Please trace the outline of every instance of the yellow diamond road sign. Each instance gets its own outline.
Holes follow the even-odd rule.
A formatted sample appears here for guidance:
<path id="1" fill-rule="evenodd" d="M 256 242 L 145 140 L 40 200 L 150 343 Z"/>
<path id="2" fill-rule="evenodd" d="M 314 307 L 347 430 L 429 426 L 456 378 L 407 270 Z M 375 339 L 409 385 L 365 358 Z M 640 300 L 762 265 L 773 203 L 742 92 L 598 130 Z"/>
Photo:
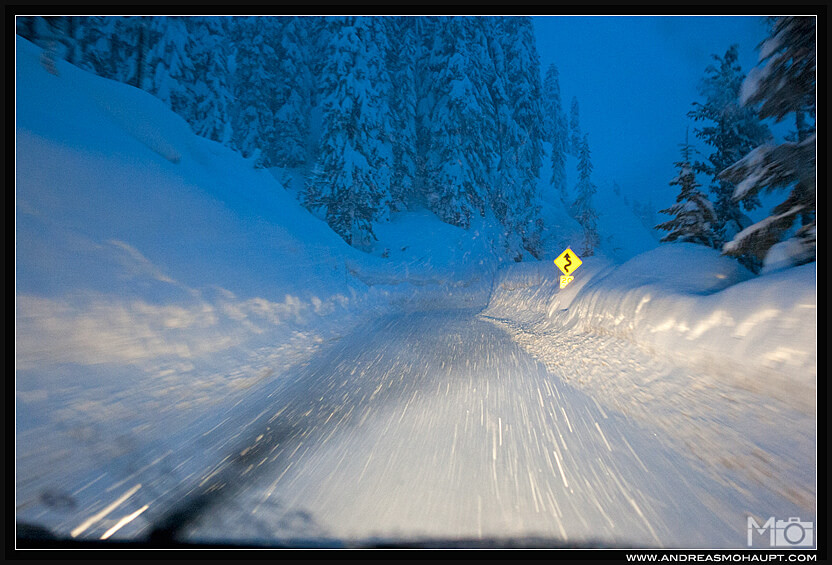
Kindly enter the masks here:
<path id="1" fill-rule="evenodd" d="M 582 263 L 579 257 L 568 247 L 564 252 L 559 255 L 554 261 L 555 265 L 562 271 L 564 275 L 571 275 Z"/>

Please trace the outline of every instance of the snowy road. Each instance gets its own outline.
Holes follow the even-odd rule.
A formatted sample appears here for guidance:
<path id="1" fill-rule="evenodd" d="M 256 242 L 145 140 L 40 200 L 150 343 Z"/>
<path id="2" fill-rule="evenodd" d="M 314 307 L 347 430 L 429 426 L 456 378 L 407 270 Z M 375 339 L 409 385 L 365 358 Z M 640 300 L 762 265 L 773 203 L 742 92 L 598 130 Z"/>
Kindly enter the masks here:
<path id="1" fill-rule="evenodd" d="M 609 393 L 615 386 L 579 389 L 568 382 L 576 371 L 593 378 L 634 383 L 632 375 L 650 369 L 657 379 L 663 366 L 627 342 L 564 333 L 551 336 L 564 355 L 562 362 L 546 366 L 522 348 L 500 324 L 472 310 L 437 310 L 386 315 L 323 347 L 318 355 L 282 375 L 263 379 L 256 388 L 211 417 L 168 432 L 160 420 L 156 437 L 133 449 L 118 440 L 123 453 L 93 469 L 73 446 L 47 448 L 42 436 L 35 440 L 55 463 L 27 476 L 18 493 L 19 511 L 32 494 L 40 500 L 22 514 L 27 522 L 49 526 L 54 532 L 83 539 L 113 538 L 244 541 L 322 538 L 336 540 L 545 538 L 553 543 L 651 547 L 745 547 L 747 515 L 814 518 L 803 506 L 752 479 L 752 470 L 777 468 L 744 465 L 742 416 L 760 409 L 740 395 L 729 398 L 738 417 L 702 426 L 691 403 L 664 427 L 625 407 L 624 387 L 612 402 Z M 804 421 L 777 427 L 786 437 L 772 444 L 755 443 L 752 458 L 794 462 L 806 459 L 806 438 L 791 435 L 795 429 L 808 429 Z M 811 485 L 811 474 L 793 478 L 797 486 Z M 653 405 L 670 411 L 674 403 L 668 398 Z M 782 475 L 761 479 L 780 486 Z M 662 377 L 669 383 L 679 382 L 672 374 Z M 707 435 L 714 429 L 722 444 Z M 82 466 L 72 473 L 73 459 Z M 699 443 L 702 453 L 689 453 Z"/>
<path id="2" fill-rule="evenodd" d="M 657 439 L 655 432 L 640 427 L 573 388 L 515 344 L 503 330 L 470 311 L 401 314 L 381 319 L 345 338 L 283 385 L 250 433 L 254 441 L 240 452 L 246 464 L 228 464 L 247 473 L 260 462 L 266 468 L 250 480 L 242 477 L 231 487 L 233 495 L 219 498 L 202 512 L 190 514 L 183 532 L 189 539 L 275 537 L 390 538 L 495 538 L 541 536 L 566 542 L 688 547 L 745 546 L 746 511 L 762 511 L 758 496 L 692 462 Z"/>

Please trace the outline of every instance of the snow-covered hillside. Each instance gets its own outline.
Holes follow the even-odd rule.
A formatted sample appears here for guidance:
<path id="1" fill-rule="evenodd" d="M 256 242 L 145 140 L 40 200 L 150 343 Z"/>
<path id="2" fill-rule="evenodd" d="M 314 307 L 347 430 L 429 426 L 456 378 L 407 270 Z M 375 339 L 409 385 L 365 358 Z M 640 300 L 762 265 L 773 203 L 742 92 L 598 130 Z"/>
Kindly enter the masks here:
<path id="1" fill-rule="evenodd" d="M 132 87 L 96 77 L 58 61 L 58 76 L 48 73 L 39 62 L 40 49 L 18 38 L 16 201 L 16 274 L 18 305 L 18 364 L 23 368 L 70 361 L 142 363 L 160 356 L 179 360 L 244 348 L 251 338 L 281 343 L 287 333 L 336 316 L 342 329 L 345 317 L 413 297 L 414 288 L 423 291 L 447 284 L 474 292 L 475 282 L 482 302 L 491 286 L 479 277 L 500 262 L 490 251 L 485 240 L 443 223 L 427 212 L 408 214 L 379 229 L 389 260 L 362 253 L 346 245 L 330 228 L 303 209 L 270 174 L 218 144 L 193 135 L 186 124 L 153 97 Z M 87 334 L 89 343 L 79 343 L 76 335 Z"/>

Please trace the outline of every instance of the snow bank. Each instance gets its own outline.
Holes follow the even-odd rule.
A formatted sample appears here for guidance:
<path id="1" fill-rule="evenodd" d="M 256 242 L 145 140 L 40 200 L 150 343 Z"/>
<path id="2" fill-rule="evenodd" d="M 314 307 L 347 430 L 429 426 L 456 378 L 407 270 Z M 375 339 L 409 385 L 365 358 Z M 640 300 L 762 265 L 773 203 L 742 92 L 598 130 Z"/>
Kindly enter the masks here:
<path id="1" fill-rule="evenodd" d="M 670 359 L 736 385 L 778 395 L 803 408 L 815 404 L 817 369 L 817 319 L 816 272 L 814 263 L 755 277 L 735 262 L 710 249 L 691 244 L 670 244 L 648 251 L 617 267 L 592 257 L 585 259 L 572 284 L 561 290 L 558 285 L 559 271 L 549 262 L 504 268 L 499 274 L 491 302 L 484 315 L 521 324 L 545 341 L 545 332 L 552 329 L 608 335 L 623 338 Z M 536 351 L 546 351 L 544 342 Z"/>
<path id="2" fill-rule="evenodd" d="M 338 318 L 336 333 L 345 331 L 348 319 L 370 316 L 379 309 L 410 302 L 439 303 L 447 286 L 458 289 L 468 303 L 484 304 L 491 286 L 483 260 L 485 242 L 426 213 L 407 214 L 378 229 L 386 257 L 371 256 L 349 247 L 325 224 L 304 210 L 273 176 L 219 144 L 195 136 L 183 120 L 150 95 L 132 87 L 92 75 L 58 60 L 55 75 L 40 65 L 40 49 L 18 37 L 17 69 L 16 254 L 18 361 L 23 369 L 58 363 L 136 363 L 162 355 L 178 361 L 230 349 L 271 335 L 276 344 L 292 333 L 314 327 L 317 334 L 327 318 Z"/>

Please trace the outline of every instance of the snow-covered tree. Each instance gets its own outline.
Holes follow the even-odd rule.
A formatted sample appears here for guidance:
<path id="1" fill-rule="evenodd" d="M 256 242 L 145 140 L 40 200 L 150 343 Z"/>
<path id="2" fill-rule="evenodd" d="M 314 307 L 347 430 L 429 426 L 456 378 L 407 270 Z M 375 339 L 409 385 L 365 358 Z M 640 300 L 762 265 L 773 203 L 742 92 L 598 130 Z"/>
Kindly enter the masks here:
<path id="1" fill-rule="evenodd" d="M 580 142 L 580 150 L 578 156 L 578 182 L 575 188 L 576 198 L 572 206 L 572 215 L 584 229 L 584 242 L 581 254 L 585 256 L 591 256 L 600 242 L 600 236 L 597 229 L 597 222 L 598 216 L 591 199 L 596 192 L 597 188 L 591 180 L 591 174 L 593 169 L 587 133 Z"/>
<path id="2" fill-rule="evenodd" d="M 539 58 L 535 45 L 534 33 L 531 18 L 525 17 L 507 20 L 516 24 L 509 36 L 512 40 L 508 51 L 509 57 L 508 81 L 510 98 L 514 109 L 514 118 L 519 136 L 518 155 L 521 195 L 514 205 L 514 214 L 523 239 L 524 247 L 536 257 L 540 255 L 540 242 L 543 225 L 537 198 L 540 173 L 543 163 L 544 122 L 542 104 L 542 88 Z"/>
<path id="3" fill-rule="evenodd" d="M 442 221 L 468 229 L 473 217 L 484 215 L 488 194 L 488 166 L 493 158 L 487 151 L 492 146 L 483 134 L 483 124 L 488 121 L 489 109 L 482 106 L 484 90 L 468 74 L 477 68 L 471 61 L 469 40 L 473 32 L 472 27 L 464 18 L 438 17 L 429 22 L 432 41 L 425 71 L 431 84 L 422 114 L 425 129 L 423 136 L 425 179 L 424 184 L 428 205 Z"/>
<path id="4" fill-rule="evenodd" d="M 721 172 L 770 136 L 768 129 L 760 120 L 752 107 L 741 105 L 739 99 L 740 89 L 744 76 L 738 63 L 738 45 L 731 45 L 723 57 L 712 55 L 715 63 L 706 68 L 706 75 L 698 88 L 704 101 L 693 103 L 694 109 L 687 114 L 697 122 L 703 122 L 702 126 L 694 130 L 697 137 L 705 142 L 712 150 L 705 162 L 694 162 L 694 168 L 697 172 L 706 174 L 710 179 L 709 189 L 712 194 L 712 202 L 716 216 L 713 224 L 714 246 L 718 248 L 751 223 L 740 207 L 740 201 L 733 199 L 734 184 L 719 176 Z M 759 205 L 759 200 L 752 194 L 741 201 L 745 210 L 750 211 Z"/>
<path id="5" fill-rule="evenodd" d="M 85 17 L 69 17 L 35 18 L 33 24 L 34 42 L 50 50 L 50 42 L 59 45 L 58 56 L 80 67 L 91 71 L 100 76 L 138 87 L 142 86 L 145 77 L 151 74 L 148 59 L 148 54 L 158 36 L 149 28 L 163 23 L 164 18 L 138 17 L 89 16 Z"/>
<path id="6" fill-rule="evenodd" d="M 392 92 L 395 88 L 387 63 L 387 57 L 391 48 L 389 30 L 384 18 L 364 18 L 362 22 L 366 27 L 365 55 L 368 66 L 368 82 L 371 87 L 368 92 L 368 111 L 366 122 L 369 128 L 369 138 L 372 142 L 369 147 L 372 167 L 374 171 L 374 179 L 373 183 L 377 205 L 376 220 L 385 221 L 389 219 L 391 213 L 397 206 L 393 203 L 394 149 L 398 134 L 396 130 L 393 109 L 390 104 L 392 100 Z"/>
<path id="7" fill-rule="evenodd" d="M 376 139 L 380 130 L 377 104 L 379 99 L 372 82 L 372 65 L 367 56 L 373 52 L 368 44 L 377 40 L 371 22 L 356 16 L 330 19 L 328 55 L 322 78 L 324 117 L 317 164 L 302 196 L 303 203 L 312 210 L 321 209 L 328 224 L 349 244 L 361 248 L 367 248 L 374 238 L 372 224 L 390 210 L 389 186 L 380 185 L 377 173 L 379 145 L 383 140 Z"/>
<path id="8" fill-rule="evenodd" d="M 188 35 L 187 56 L 183 79 L 185 87 L 178 90 L 182 98 L 173 97 L 172 107 L 189 122 L 194 132 L 201 136 L 229 145 L 232 143 L 233 135 L 232 129 L 234 101 L 233 96 L 233 87 L 234 73 L 232 67 L 233 52 L 229 42 L 229 22 L 226 18 L 210 17 L 184 17 Z"/>
<path id="9" fill-rule="evenodd" d="M 713 246 L 714 235 L 713 226 L 715 219 L 715 212 L 713 206 L 705 194 L 698 190 L 701 185 L 696 181 L 696 174 L 692 161 L 694 151 L 686 134 L 685 143 L 680 145 L 682 159 L 675 163 L 679 171 L 677 176 L 669 182 L 670 186 L 678 186 L 679 190 L 675 204 L 659 212 L 673 216 L 671 220 L 657 225 L 655 229 L 669 232 L 661 238 L 661 242 L 687 242 Z"/>
<path id="10" fill-rule="evenodd" d="M 385 19 L 388 40 L 386 60 L 391 86 L 388 90 L 391 125 L 395 133 L 392 160 L 391 194 L 394 208 L 398 210 L 404 209 L 414 204 L 417 199 L 416 194 L 418 180 L 417 131 L 417 92 L 418 84 L 417 67 L 419 56 L 418 30 L 416 18 L 407 17 Z"/>
<path id="11" fill-rule="evenodd" d="M 278 83 L 276 54 L 272 44 L 278 32 L 276 19 L 260 17 L 234 18 L 232 25 L 232 35 L 234 49 L 232 93 L 235 102 L 232 118 L 233 146 L 246 157 L 255 159 L 257 165 L 267 167 L 273 165 L 276 159 L 274 152 L 277 143 L 273 102 L 276 98 L 275 88 Z"/>
<path id="12" fill-rule="evenodd" d="M 574 156 L 578 156 L 582 148 L 582 141 L 583 137 L 581 132 L 579 103 L 576 97 L 573 97 L 571 101 L 570 110 L 570 119 L 569 123 L 570 129 L 570 153 Z"/>
<path id="13" fill-rule="evenodd" d="M 503 245 L 509 253 L 522 254 L 522 239 L 513 227 L 508 227 L 513 217 L 511 206 L 521 191 L 520 175 L 517 166 L 518 129 L 515 120 L 512 96 L 508 82 L 509 54 L 508 28 L 497 18 L 484 18 L 477 21 L 481 28 L 476 46 L 479 50 L 476 59 L 480 62 L 473 79 L 488 88 L 484 90 L 480 89 L 480 97 L 484 108 L 481 138 L 485 140 L 493 158 L 486 164 L 490 178 L 487 194 L 488 206 L 499 222 L 505 226 Z"/>
<path id="14" fill-rule="evenodd" d="M 283 167 L 297 167 L 305 164 L 307 160 L 312 103 L 311 86 L 312 77 L 307 47 L 309 42 L 307 19 L 299 17 L 278 17 L 276 34 L 273 40 L 273 47 L 275 51 L 275 85 L 274 98 L 271 102 L 275 131 L 274 164 Z"/>
<path id="15" fill-rule="evenodd" d="M 147 16 L 113 17 L 109 38 L 111 45 L 111 51 L 114 56 L 112 63 L 115 67 L 115 80 L 129 84 L 137 88 L 141 88 L 149 71 L 147 63 L 149 53 L 153 40 L 158 38 L 155 33 L 151 33 L 148 24 L 153 19 Z"/>
<path id="16" fill-rule="evenodd" d="M 139 87 L 155 96 L 180 115 L 186 114 L 192 98 L 188 85 L 192 77 L 185 74 L 193 74 L 194 64 L 190 61 L 191 49 L 196 44 L 189 40 L 189 33 L 186 17 L 154 17 L 145 19 L 145 32 L 147 36 L 147 45 L 146 54 L 143 59 L 146 70 L 141 73 L 142 81 Z"/>
<path id="17" fill-rule="evenodd" d="M 747 254 L 763 260 L 770 249 L 785 237 L 790 237 L 794 265 L 814 260 L 816 245 L 816 165 L 815 161 L 816 39 L 815 17 L 779 17 L 774 19 L 770 35 L 760 46 L 759 64 L 749 74 L 742 86 L 741 99 L 744 104 L 759 108 L 760 117 L 781 121 L 789 115 L 793 116 L 796 132 L 791 139 L 778 145 L 771 143 L 760 145 L 722 173 L 721 177 L 735 185 L 733 199 L 741 201 L 763 192 L 787 189 L 789 194 L 783 202 L 774 207 L 770 216 L 746 228 L 723 246 L 723 253 L 735 256 Z"/>
<path id="18" fill-rule="evenodd" d="M 536 184 L 542 164 L 543 153 L 542 144 L 544 137 L 544 120 L 542 104 L 542 89 L 539 57 L 535 47 L 534 32 L 531 19 L 527 17 L 520 18 L 503 18 L 502 23 L 506 27 L 505 34 L 508 42 L 506 52 L 508 66 L 506 80 L 508 87 L 509 99 L 514 112 L 513 116 L 518 128 L 518 133 L 521 137 L 519 147 L 520 161 L 525 164 L 523 170 L 526 195 L 535 191 L 530 185 Z"/>
<path id="19" fill-rule="evenodd" d="M 495 31 L 490 58 L 494 65 L 494 77 L 486 77 L 486 84 L 492 84 L 490 101 L 494 110 L 496 130 L 494 136 L 483 136 L 493 144 L 494 154 L 498 157 L 490 199 L 492 210 L 506 229 L 506 243 L 510 252 L 522 255 L 522 249 L 539 256 L 540 234 L 542 229 L 537 202 L 537 189 L 542 160 L 543 122 L 539 60 L 534 44 L 532 27 L 528 18 L 493 18 Z M 488 53 L 479 58 L 488 61 Z"/>
<path id="20" fill-rule="evenodd" d="M 122 42 L 118 33 L 127 27 L 125 18 L 94 16 L 82 18 L 79 24 L 79 42 L 84 46 L 82 58 L 77 58 L 74 64 L 99 76 L 123 82 L 124 77 L 119 76 L 118 69 L 124 68 L 120 60 L 118 45 Z"/>
<path id="21" fill-rule="evenodd" d="M 551 143 L 551 185 L 562 201 L 566 201 L 567 195 L 566 156 L 569 146 L 568 128 L 566 116 L 562 105 L 557 66 L 551 64 L 547 70 L 543 88 L 543 101 L 542 101 L 546 139 Z"/>

